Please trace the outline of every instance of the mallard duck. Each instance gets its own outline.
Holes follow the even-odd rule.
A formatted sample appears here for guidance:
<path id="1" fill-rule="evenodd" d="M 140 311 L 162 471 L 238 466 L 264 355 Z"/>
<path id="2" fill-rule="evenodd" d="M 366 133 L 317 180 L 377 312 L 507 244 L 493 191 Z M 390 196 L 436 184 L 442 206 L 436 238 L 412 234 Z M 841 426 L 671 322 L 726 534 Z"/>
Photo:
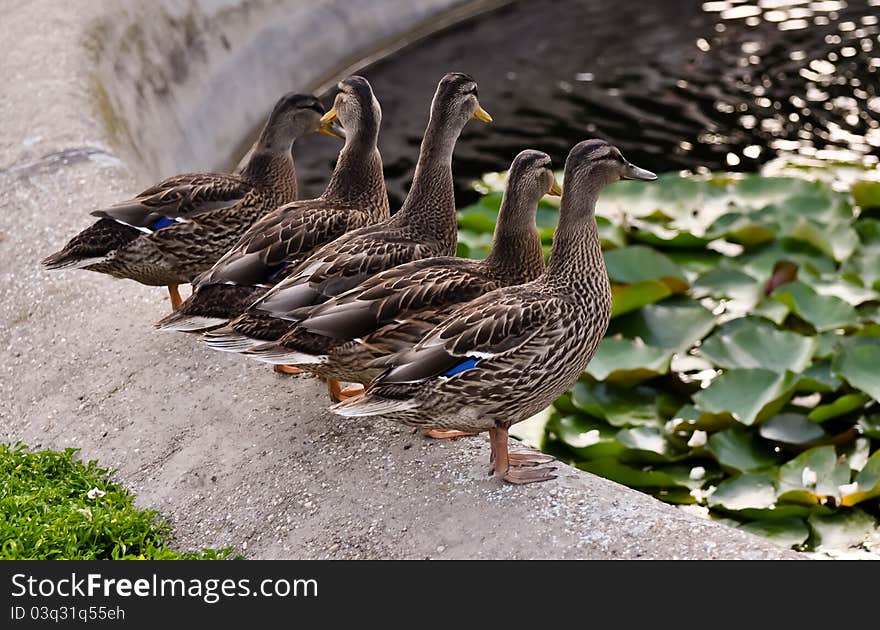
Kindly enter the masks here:
<path id="1" fill-rule="evenodd" d="M 526 150 L 517 155 L 510 167 L 507 187 L 500 207 L 491 254 L 484 261 L 450 257 L 427 258 L 403 264 L 372 277 L 355 288 L 312 309 L 309 314 L 276 342 L 257 346 L 244 353 L 268 362 L 292 365 L 331 379 L 366 384 L 382 371 L 369 366 L 371 361 L 411 347 L 427 332 L 444 320 L 454 307 L 497 288 L 530 282 L 544 271 L 543 249 L 536 223 L 537 204 L 545 194 L 559 195 L 560 191 L 554 179 L 550 157 L 540 151 Z"/>
<path id="2" fill-rule="evenodd" d="M 400 210 L 390 220 L 348 233 L 319 250 L 292 270 L 289 277 L 275 287 L 226 327 L 205 336 L 208 343 L 216 349 L 240 352 L 265 341 L 276 341 L 298 320 L 297 311 L 321 303 L 354 287 L 374 275 L 403 263 L 430 257 L 454 255 L 457 241 L 457 224 L 451 163 L 454 146 L 465 125 L 472 117 L 489 123 L 492 117 L 479 105 L 476 82 L 469 75 L 451 72 L 441 79 L 432 101 L 429 120 L 421 146 L 412 186 Z"/>
<path id="3" fill-rule="evenodd" d="M 618 179 L 656 180 L 655 174 L 630 164 L 616 148 L 601 140 L 588 140 L 575 145 L 566 161 L 559 222 L 546 272 L 528 284 L 497 289 L 455 309 L 446 320 L 424 336 L 413 348 L 375 362 L 386 369 L 362 394 L 333 406 L 332 411 L 346 417 L 380 416 L 406 425 L 472 432 L 490 431 L 492 473 L 509 482 L 520 484 L 554 479 L 551 457 L 534 451 L 508 453 L 508 428 L 542 410 L 577 381 L 606 331 L 611 312 L 611 291 L 598 236 L 594 212 L 600 190 Z"/>
<path id="4" fill-rule="evenodd" d="M 167 286 L 173 309 L 182 303 L 177 285 L 190 282 L 194 277 L 210 268 L 256 219 L 279 205 L 295 200 L 297 196 L 296 175 L 291 150 L 294 141 L 305 134 L 321 130 L 334 135 L 332 129 L 320 127 L 324 109 L 314 96 L 290 93 L 281 98 L 274 107 L 247 163 L 239 174 L 209 173 L 189 173 L 168 178 L 145 190 L 134 198 L 91 213 L 98 221 L 71 239 L 62 250 L 45 258 L 42 263 L 46 269 L 82 268 L 136 281 L 150 286 Z"/>
<path id="5" fill-rule="evenodd" d="M 352 76 L 339 83 L 333 107 L 321 120 L 325 123 L 339 121 L 345 131 L 346 140 L 324 194 L 314 199 L 292 202 L 275 209 L 252 226 L 240 239 L 213 267 L 194 282 L 194 292 L 179 309 L 155 324 L 161 330 L 198 332 L 222 325 L 242 311 L 270 287 L 284 278 L 290 269 L 319 248 L 351 230 L 388 219 L 390 215 L 381 158 L 377 145 L 382 111 L 367 80 L 359 76 Z"/>

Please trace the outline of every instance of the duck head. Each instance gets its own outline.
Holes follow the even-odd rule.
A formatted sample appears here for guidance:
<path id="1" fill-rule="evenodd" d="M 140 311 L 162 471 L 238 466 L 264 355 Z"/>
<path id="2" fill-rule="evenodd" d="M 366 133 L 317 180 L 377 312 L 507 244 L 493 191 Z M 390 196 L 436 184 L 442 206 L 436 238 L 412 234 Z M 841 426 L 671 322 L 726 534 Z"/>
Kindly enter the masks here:
<path id="1" fill-rule="evenodd" d="M 260 137 L 259 143 L 263 150 L 275 153 L 289 152 L 294 141 L 306 134 L 319 131 L 321 127 L 321 119 L 325 111 L 319 100 L 314 96 L 306 94 L 288 93 L 279 99 L 272 111 Z"/>
<path id="2" fill-rule="evenodd" d="M 334 135 L 338 135 L 340 131 L 339 123 L 345 138 L 365 137 L 375 142 L 381 122 L 381 108 L 369 82 L 361 76 L 353 75 L 343 80 L 338 83 L 338 92 L 335 98 L 333 107 L 322 117 L 321 121 L 324 126 L 320 131 Z"/>
<path id="3" fill-rule="evenodd" d="M 448 73 L 440 81 L 432 101 L 431 112 L 431 119 L 441 121 L 451 129 L 461 130 L 470 119 L 476 119 L 487 123 L 492 122 L 492 117 L 480 105 L 478 98 L 478 90 L 476 81 L 469 75 L 461 73 Z"/>
<path id="4" fill-rule="evenodd" d="M 534 206 L 545 195 L 559 196 L 562 191 L 555 178 L 552 168 L 552 164 L 550 156 L 540 151 L 527 149 L 521 152 L 514 158 L 509 170 L 507 188 L 509 192 L 515 194 L 525 202 L 527 206 Z"/>
<path id="5" fill-rule="evenodd" d="M 657 174 L 634 165 L 624 158 L 619 150 L 614 146 L 603 140 L 597 139 L 591 139 L 579 143 L 572 148 L 566 160 L 565 173 L 565 185 L 566 189 L 573 186 L 580 187 L 588 186 L 597 190 L 621 179 L 652 181 L 657 179 Z"/>

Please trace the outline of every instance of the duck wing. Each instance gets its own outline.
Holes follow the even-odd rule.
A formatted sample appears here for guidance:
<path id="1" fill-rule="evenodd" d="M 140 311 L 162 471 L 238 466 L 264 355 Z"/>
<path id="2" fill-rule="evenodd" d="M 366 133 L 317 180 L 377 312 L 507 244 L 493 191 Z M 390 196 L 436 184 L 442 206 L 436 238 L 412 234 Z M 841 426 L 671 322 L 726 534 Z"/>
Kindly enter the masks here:
<path id="1" fill-rule="evenodd" d="M 440 249 L 436 243 L 417 242 L 407 237 L 385 231 L 377 232 L 367 228 L 347 235 L 323 248 L 310 258 L 301 263 L 286 280 L 280 283 L 254 306 L 277 318 L 298 321 L 301 317 L 300 310 L 319 304 L 356 287 L 369 278 L 383 271 L 411 261 L 435 256 Z"/>
<path id="2" fill-rule="evenodd" d="M 186 221 L 201 213 L 238 204 L 254 187 L 238 176 L 230 174 L 200 174 L 179 175 L 165 180 L 145 190 L 134 198 L 90 213 L 94 216 L 111 219 L 144 232 L 150 233 L 179 221 Z"/>
<path id="3" fill-rule="evenodd" d="M 343 235 L 349 228 L 354 217 L 350 208 L 332 204 L 317 204 L 311 200 L 290 203 L 277 209 L 254 224 L 231 250 L 218 260 L 214 267 L 197 279 L 196 285 L 215 284 L 230 284 L 254 286 L 271 286 L 286 275 L 286 271 L 293 268 L 316 248 Z"/>
<path id="4" fill-rule="evenodd" d="M 310 332 L 338 339 L 362 338 L 375 333 L 389 324 L 401 324 L 407 319 L 431 320 L 433 312 L 473 299 L 486 291 L 487 284 L 493 282 L 482 272 L 480 262 L 450 257 L 438 257 L 411 262 L 390 269 L 368 279 L 358 286 L 316 307 L 298 326 Z"/>
<path id="5" fill-rule="evenodd" d="M 517 288 L 492 291 L 455 309 L 446 320 L 431 331 L 411 349 L 374 362 L 373 367 L 385 367 L 390 368 L 373 383 L 373 387 L 381 389 L 385 386 L 419 383 L 441 377 L 451 377 L 467 370 L 478 369 L 485 363 L 490 364 L 494 358 L 517 352 L 548 325 L 548 300 Z"/>

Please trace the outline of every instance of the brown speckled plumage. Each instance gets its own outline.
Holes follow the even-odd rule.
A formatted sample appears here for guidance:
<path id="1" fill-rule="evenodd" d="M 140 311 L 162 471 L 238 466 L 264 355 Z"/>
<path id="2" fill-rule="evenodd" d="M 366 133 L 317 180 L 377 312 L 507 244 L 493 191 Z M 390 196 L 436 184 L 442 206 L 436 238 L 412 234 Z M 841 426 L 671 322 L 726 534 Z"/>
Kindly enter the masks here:
<path id="1" fill-rule="evenodd" d="M 541 152 L 528 150 L 519 154 L 511 165 L 507 188 L 499 212 L 492 252 L 485 261 L 445 257 L 424 259 L 399 266 L 372 277 L 357 287 L 312 309 L 308 315 L 275 343 L 258 346 L 246 353 L 259 359 L 295 366 L 329 378 L 366 384 L 382 371 L 370 364 L 375 360 L 411 347 L 435 326 L 443 321 L 458 304 L 469 301 L 497 288 L 525 283 L 537 278 L 544 270 L 542 246 L 535 220 L 538 201 L 555 185 L 549 156 Z"/>
<path id="2" fill-rule="evenodd" d="M 411 426 L 472 432 L 493 431 L 493 450 L 503 462 L 503 475 L 509 475 L 505 429 L 539 412 L 570 387 L 586 367 L 607 328 L 611 307 L 611 293 L 594 217 L 595 202 L 602 188 L 622 177 L 656 177 L 627 163 L 616 148 L 596 139 L 577 144 L 569 154 L 565 169 L 565 187 L 548 270 L 532 283 L 495 290 L 459 307 L 411 349 L 376 362 L 387 370 L 370 385 L 364 394 L 334 406 L 333 411 L 344 416 L 379 416 Z M 545 480 L 553 477 L 534 469 L 504 478 L 519 483 Z M 536 456 L 524 466 L 531 467 L 547 456 Z"/>
<path id="3" fill-rule="evenodd" d="M 301 309 L 314 306 L 355 287 L 368 278 L 403 263 L 430 257 L 454 255 L 457 236 L 457 226 L 451 165 L 452 153 L 458 137 L 467 121 L 482 111 L 477 100 L 476 83 L 467 75 L 452 73 L 443 77 L 433 98 L 430 117 L 422 143 L 412 187 L 400 211 L 387 221 L 351 232 L 322 248 L 291 271 L 289 277 L 271 290 L 227 327 L 208 336 L 207 341 L 217 349 L 240 351 L 264 341 L 276 340 L 288 330 Z"/>
<path id="4" fill-rule="evenodd" d="M 318 129 L 323 109 L 317 99 L 309 95 L 287 94 L 277 103 L 247 164 L 239 174 L 194 173 L 175 176 L 147 189 L 133 199 L 92 213 L 100 218 L 97 222 L 73 238 L 61 251 L 46 258 L 43 263 L 48 269 L 83 268 L 152 285 L 175 285 L 188 282 L 211 266 L 241 235 L 255 220 L 276 206 L 296 199 L 297 187 L 291 147 L 295 139 Z"/>
<path id="5" fill-rule="evenodd" d="M 382 113 L 368 82 L 361 77 L 353 76 L 341 82 L 334 109 L 346 131 L 346 141 L 325 192 L 318 198 L 290 203 L 277 208 L 252 226 L 211 269 L 194 281 L 194 292 L 177 311 L 156 324 L 159 329 L 197 332 L 221 325 L 238 314 L 258 298 L 271 286 L 285 278 L 299 263 L 319 248 L 353 230 L 385 220 L 390 216 L 381 160 L 377 145 Z"/>

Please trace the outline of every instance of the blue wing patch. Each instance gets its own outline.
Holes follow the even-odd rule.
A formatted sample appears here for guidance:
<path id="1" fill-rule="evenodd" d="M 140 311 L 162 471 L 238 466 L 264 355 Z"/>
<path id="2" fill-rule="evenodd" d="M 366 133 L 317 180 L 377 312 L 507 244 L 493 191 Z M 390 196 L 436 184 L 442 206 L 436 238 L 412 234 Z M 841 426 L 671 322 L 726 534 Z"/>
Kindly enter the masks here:
<path id="1" fill-rule="evenodd" d="M 450 369 L 444 373 L 444 376 L 449 377 L 453 376 L 460 373 L 464 372 L 473 368 L 478 364 L 478 360 L 474 358 L 468 358 L 463 361 Z"/>
<path id="2" fill-rule="evenodd" d="M 268 277 L 266 280 L 273 281 L 286 269 L 291 265 L 286 262 L 277 267 Z"/>
<path id="3" fill-rule="evenodd" d="M 150 230 L 156 231 L 169 226 L 176 222 L 172 219 L 164 216 L 162 216 L 150 225 Z"/>

